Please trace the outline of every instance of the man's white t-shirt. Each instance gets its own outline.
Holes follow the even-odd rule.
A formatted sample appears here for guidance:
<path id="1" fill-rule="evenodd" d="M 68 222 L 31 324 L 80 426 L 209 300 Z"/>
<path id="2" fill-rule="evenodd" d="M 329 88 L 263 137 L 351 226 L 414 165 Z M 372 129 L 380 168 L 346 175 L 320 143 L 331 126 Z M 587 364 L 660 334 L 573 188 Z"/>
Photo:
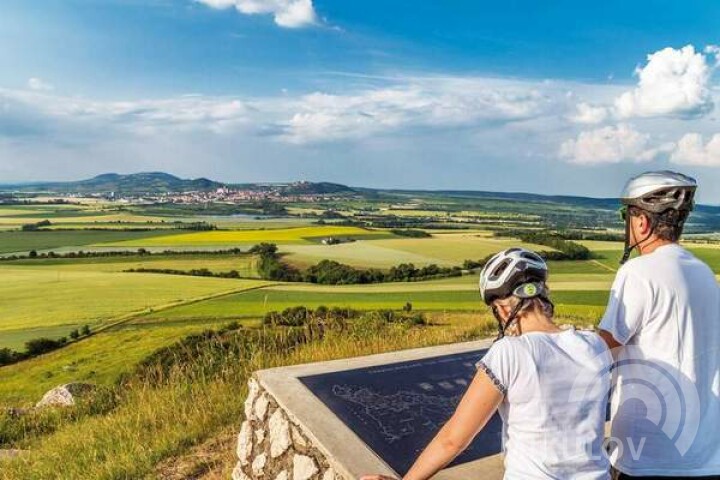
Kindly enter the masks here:
<path id="1" fill-rule="evenodd" d="M 612 357 L 602 339 L 592 332 L 578 332 L 573 329 L 557 333 L 527 332 L 518 337 L 505 337 L 493 345 L 477 366 L 487 374 L 505 396 L 498 409 L 503 421 L 503 448 L 505 455 L 505 479 L 562 479 L 605 480 L 609 478 L 609 463 L 602 450 L 609 384 L 608 371 L 612 363 Z"/>
<path id="2" fill-rule="evenodd" d="M 620 269 L 613 285 L 607 310 L 599 327 L 609 332 L 621 345 L 615 369 L 614 390 L 612 395 L 611 462 L 619 470 L 629 475 L 694 476 L 720 474 L 720 291 L 715 276 L 709 267 L 678 244 L 661 246 L 652 253 L 631 260 Z"/>

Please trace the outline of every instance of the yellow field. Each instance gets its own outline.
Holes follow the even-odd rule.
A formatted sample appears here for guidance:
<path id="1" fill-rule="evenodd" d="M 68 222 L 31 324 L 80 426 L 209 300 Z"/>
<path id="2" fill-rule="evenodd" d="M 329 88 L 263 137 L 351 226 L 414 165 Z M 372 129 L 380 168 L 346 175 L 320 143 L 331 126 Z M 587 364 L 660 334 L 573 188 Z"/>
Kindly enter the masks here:
<path id="1" fill-rule="evenodd" d="M 289 244 L 308 243 L 310 239 L 315 239 L 327 237 L 359 237 L 377 235 L 383 235 L 382 231 L 364 229 L 355 227 L 335 226 L 315 226 L 311 227 L 304 227 L 277 229 L 255 230 L 217 231 L 199 232 L 159 236 L 153 238 L 114 243 L 113 246 L 135 247 L 146 246 L 152 247 L 161 246 L 221 246 L 246 245 L 267 242 L 281 244 Z M 99 244 L 103 246 L 112 244 Z"/>

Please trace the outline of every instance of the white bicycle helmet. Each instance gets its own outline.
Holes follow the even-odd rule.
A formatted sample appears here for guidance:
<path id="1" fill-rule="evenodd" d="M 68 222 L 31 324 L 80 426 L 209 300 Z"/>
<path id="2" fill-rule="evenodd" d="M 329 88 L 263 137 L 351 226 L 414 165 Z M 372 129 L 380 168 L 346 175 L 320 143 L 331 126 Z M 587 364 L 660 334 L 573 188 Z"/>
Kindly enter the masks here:
<path id="1" fill-rule="evenodd" d="M 694 207 L 694 197 L 698 186 L 695 179 L 680 173 L 669 171 L 645 172 L 629 180 L 626 185 L 621 196 L 621 202 L 625 205 L 634 206 L 652 213 L 662 213 L 670 209 L 682 211 L 691 211 Z"/>
<path id="2" fill-rule="evenodd" d="M 539 296 L 546 296 L 544 285 L 548 276 L 548 268 L 546 262 L 535 252 L 522 248 L 517 247 L 508 249 L 497 254 L 490 259 L 481 272 L 479 282 L 479 288 L 482 299 L 487 305 L 491 305 L 494 300 L 505 298 L 513 294 L 523 298 L 533 298 Z"/>
<path id="3" fill-rule="evenodd" d="M 629 180 L 624 188 L 620 199 L 623 205 L 622 216 L 625 223 L 625 244 L 624 253 L 620 263 L 624 264 L 629 258 L 632 251 L 651 237 L 654 232 L 658 222 L 670 222 L 681 231 L 688 216 L 694 207 L 694 198 L 698 186 L 695 179 L 680 173 L 669 171 L 657 171 L 644 173 Z M 672 210 L 676 210 L 675 215 L 671 215 L 672 220 L 654 217 L 649 234 L 643 239 L 631 245 L 630 234 L 630 222 L 627 213 L 628 207 L 635 207 L 647 212 L 662 216 Z"/>

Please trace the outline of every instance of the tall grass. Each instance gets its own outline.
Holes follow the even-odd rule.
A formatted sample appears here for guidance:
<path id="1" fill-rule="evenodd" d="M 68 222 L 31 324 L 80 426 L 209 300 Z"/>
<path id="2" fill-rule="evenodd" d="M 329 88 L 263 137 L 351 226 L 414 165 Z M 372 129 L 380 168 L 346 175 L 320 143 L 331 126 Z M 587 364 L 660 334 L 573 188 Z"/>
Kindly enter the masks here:
<path id="1" fill-rule="evenodd" d="M 421 327 L 398 323 L 386 324 L 377 316 L 368 315 L 340 330 L 315 332 L 302 329 L 236 330 L 183 342 L 151 358 L 117 387 L 118 406 L 107 412 L 57 422 L 50 433 L 24 439 L 24 445 L 31 450 L 28 454 L 0 465 L 0 479 L 123 479 L 152 477 L 157 464 L 169 457 L 177 456 L 228 428 L 241 423 L 246 382 L 253 371 L 271 367 L 341 358 L 460 341 L 487 335 L 493 324 L 489 318 L 469 315 L 435 319 L 439 324 Z M 230 459 L 226 467 L 228 475 L 232 467 Z"/>

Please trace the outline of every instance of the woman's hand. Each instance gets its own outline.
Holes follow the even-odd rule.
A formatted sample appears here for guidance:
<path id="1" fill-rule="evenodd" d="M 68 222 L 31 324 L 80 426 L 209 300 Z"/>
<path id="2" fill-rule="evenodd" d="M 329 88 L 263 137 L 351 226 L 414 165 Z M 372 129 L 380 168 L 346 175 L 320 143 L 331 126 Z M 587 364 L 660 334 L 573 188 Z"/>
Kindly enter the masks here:
<path id="1" fill-rule="evenodd" d="M 383 475 L 375 474 L 377 475 L 365 475 L 360 478 L 360 480 L 400 480 L 395 477 Z"/>

